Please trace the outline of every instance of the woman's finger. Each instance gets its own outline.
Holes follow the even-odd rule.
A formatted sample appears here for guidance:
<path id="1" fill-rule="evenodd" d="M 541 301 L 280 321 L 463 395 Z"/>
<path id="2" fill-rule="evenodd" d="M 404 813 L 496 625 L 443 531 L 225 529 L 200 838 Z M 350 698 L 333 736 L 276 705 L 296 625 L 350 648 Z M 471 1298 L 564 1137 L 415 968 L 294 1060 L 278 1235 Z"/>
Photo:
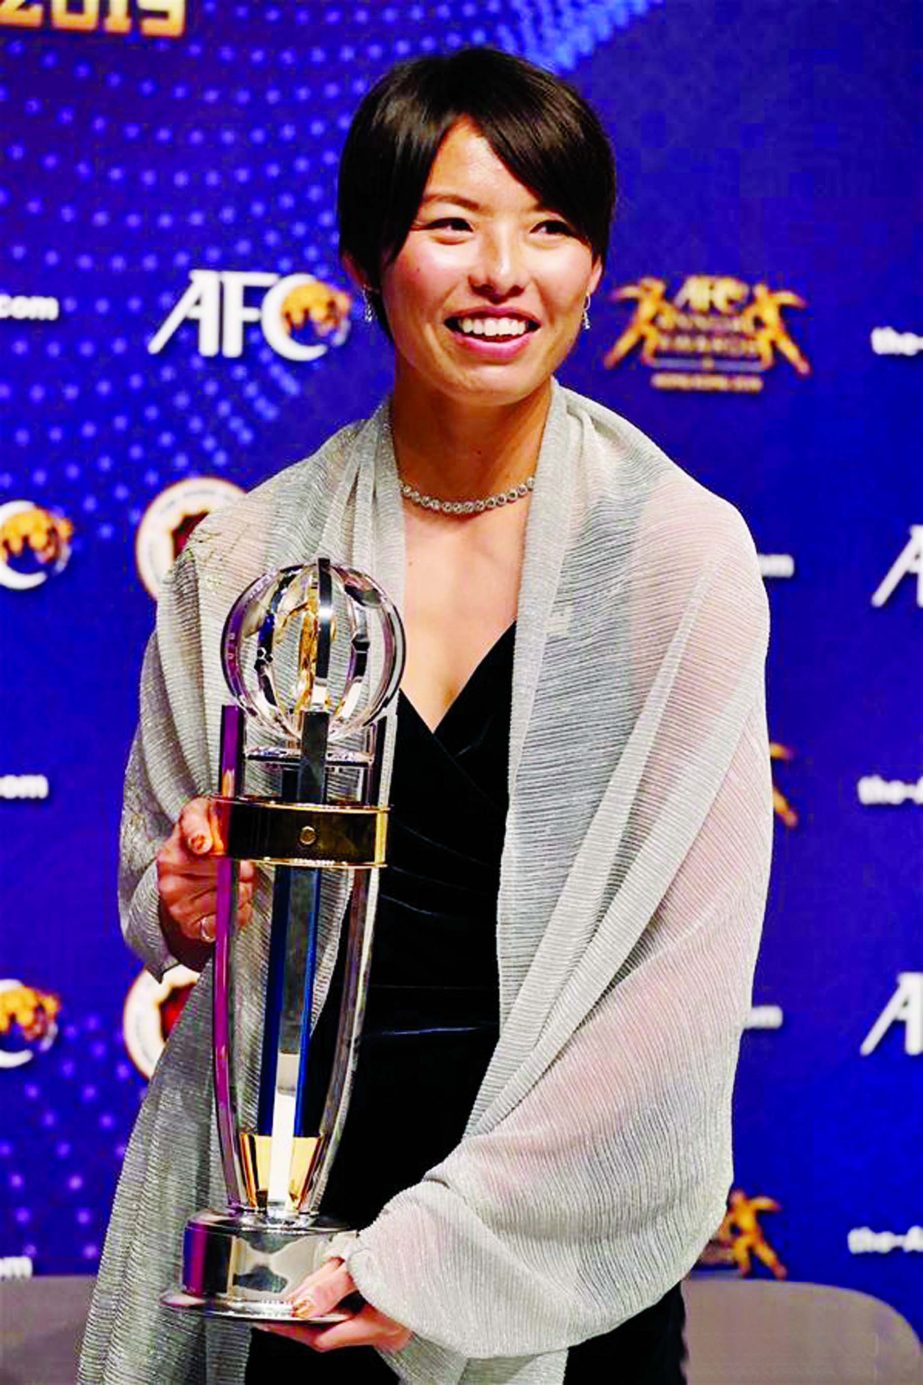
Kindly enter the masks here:
<path id="1" fill-rule="evenodd" d="M 176 877 L 200 876 L 204 878 L 215 874 L 216 866 L 216 858 L 209 856 L 197 856 L 188 848 L 177 823 L 172 835 L 163 846 L 157 857 L 158 871 L 160 875 L 167 874 Z"/>
<path id="2" fill-rule="evenodd" d="M 299 1342 L 319 1352 L 325 1352 L 349 1347 L 372 1346 L 386 1353 L 399 1351 L 406 1345 L 412 1335 L 409 1329 L 389 1318 L 370 1305 L 365 1305 L 361 1312 L 340 1323 L 328 1328 L 316 1327 L 305 1324 L 273 1323 L 255 1324 L 259 1330 L 272 1332 Z"/>
<path id="3" fill-rule="evenodd" d="M 294 1289 L 285 1298 L 289 1300 L 304 1290 L 327 1280 L 346 1263 L 341 1257 L 333 1256 L 322 1263 L 318 1268 L 313 1271 Z"/>
<path id="4" fill-rule="evenodd" d="M 207 863 L 198 861 L 193 863 L 193 868 L 180 874 L 165 873 L 160 893 L 165 903 L 179 913 L 185 912 L 199 916 L 206 912 L 215 912 L 217 892 L 214 868 L 200 872 L 199 868 Z M 239 885 L 238 899 L 241 905 L 251 905 L 255 887 L 246 881 Z"/>
<path id="5" fill-rule="evenodd" d="M 177 895 L 171 908 L 171 895 L 165 891 L 162 896 L 165 904 L 184 936 L 201 941 L 214 941 L 217 898 L 214 890 L 207 890 L 192 896 Z M 246 927 L 252 916 L 252 903 L 250 897 L 241 897 L 238 906 L 237 921 L 241 927 Z"/>
<path id="6" fill-rule="evenodd" d="M 366 1303 L 361 1311 L 347 1320 L 320 1331 L 312 1344 L 315 1350 L 322 1352 L 341 1348 L 368 1345 L 374 1346 L 383 1351 L 397 1351 L 407 1344 L 412 1334 L 410 1330 Z"/>
<path id="7" fill-rule="evenodd" d="M 216 892 L 214 880 L 184 877 L 165 880 L 161 893 L 164 900 L 177 916 L 198 917 L 205 913 L 215 912 Z"/>
<path id="8" fill-rule="evenodd" d="M 216 922 L 214 913 L 204 915 L 197 919 L 179 923 L 180 928 L 185 936 L 196 941 L 210 943 L 215 941 L 215 930 Z"/>
<path id="9" fill-rule="evenodd" d="M 306 1346 L 313 1347 L 317 1337 L 323 1330 L 306 1324 L 273 1323 L 269 1322 L 263 1323 L 256 1322 L 252 1324 L 257 1330 L 268 1332 L 300 1342 Z"/>
<path id="10" fill-rule="evenodd" d="M 181 812 L 178 823 L 183 842 L 189 851 L 200 856 L 209 852 L 214 844 L 208 812 L 207 800 L 203 798 L 195 798 L 186 803 Z"/>
<path id="11" fill-rule="evenodd" d="M 342 1262 L 330 1268 L 330 1261 L 287 1296 L 295 1316 L 307 1319 L 319 1317 L 330 1311 L 350 1294 L 355 1292 L 355 1285 L 349 1270 Z"/>

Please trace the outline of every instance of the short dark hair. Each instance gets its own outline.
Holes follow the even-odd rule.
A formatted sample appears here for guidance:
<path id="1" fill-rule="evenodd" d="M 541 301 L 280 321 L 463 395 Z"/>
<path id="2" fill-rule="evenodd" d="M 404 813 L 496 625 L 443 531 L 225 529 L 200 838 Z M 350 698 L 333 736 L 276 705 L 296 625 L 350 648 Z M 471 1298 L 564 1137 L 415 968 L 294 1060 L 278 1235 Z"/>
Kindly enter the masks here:
<path id="1" fill-rule="evenodd" d="M 544 205 L 564 216 L 604 265 L 615 198 L 615 170 L 611 146 L 597 114 L 571 86 L 530 62 L 487 46 L 399 63 L 385 74 L 366 95 L 352 120 L 341 159 L 338 189 L 339 246 L 341 257 L 347 252 L 373 292 L 373 301 L 378 318 L 387 329 L 379 295 L 381 270 L 399 254 L 420 204 L 430 170 L 443 139 L 458 119 L 467 118 L 479 129 L 499 159 Z"/>

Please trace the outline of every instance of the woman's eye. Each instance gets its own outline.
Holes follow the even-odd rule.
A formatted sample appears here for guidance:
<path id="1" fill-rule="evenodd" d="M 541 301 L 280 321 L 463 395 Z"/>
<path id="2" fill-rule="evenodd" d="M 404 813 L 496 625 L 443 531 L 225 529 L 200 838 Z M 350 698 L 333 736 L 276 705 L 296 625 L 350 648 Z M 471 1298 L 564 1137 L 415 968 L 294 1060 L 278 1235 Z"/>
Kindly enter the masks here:
<path id="1" fill-rule="evenodd" d="M 574 235 L 572 228 L 565 222 L 557 218 L 549 218 L 538 225 L 537 229 L 541 230 L 546 229 L 549 233 L 557 234 Z"/>
<path id="2" fill-rule="evenodd" d="M 465 231 L 470 229 L 469 223 L 462 218 L 456 217 L 444 217 L 429 223 L 431 229 L 445 229 L 459 231 Z"/>

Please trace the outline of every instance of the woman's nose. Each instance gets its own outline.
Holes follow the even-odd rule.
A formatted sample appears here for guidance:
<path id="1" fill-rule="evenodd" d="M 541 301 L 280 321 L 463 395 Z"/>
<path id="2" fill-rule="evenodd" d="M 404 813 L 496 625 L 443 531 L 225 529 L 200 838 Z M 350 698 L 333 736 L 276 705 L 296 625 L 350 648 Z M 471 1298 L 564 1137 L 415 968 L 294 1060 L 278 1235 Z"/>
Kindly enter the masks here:
<path id="1" fill-rule="evenodd" d="M 472 289 L 484 293 L 493 298 L 504 298 L 522 289 L 525 273 L 519 248 L 514 236 L 496 232 L 484 237 L 476 263 L 472 268 L 470 279 Z"/>

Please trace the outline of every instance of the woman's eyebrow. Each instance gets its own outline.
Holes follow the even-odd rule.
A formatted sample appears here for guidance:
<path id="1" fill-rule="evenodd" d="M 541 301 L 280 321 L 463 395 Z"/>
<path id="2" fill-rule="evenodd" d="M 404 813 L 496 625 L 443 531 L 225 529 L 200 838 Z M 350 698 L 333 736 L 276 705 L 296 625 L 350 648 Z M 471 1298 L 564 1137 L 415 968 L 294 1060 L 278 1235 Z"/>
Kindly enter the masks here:
<path id="1" fill-rule="evenodd" d="M 442 191 L 436 190 L 425 194 L 421 200 L 420 205 L 421 210 L 433 202 L 449 202 L 475 212 L 484 210 L 484 205 L 461 194 L 450 191 Z M 530 207 L 524 210 L 530 215 L 540 211 L 553 212 L 553 208 L 537 201 Z"/>
<path id="2" fill-rule="evenodd" d="M 482 209 L 481 204 L 476 201 L 457 193 L 446 191 L 434 191 L 424 195 L 420 204 L 421 208 L 433 202 L 450 202 L 473 211 L 478 211 Z"/>

